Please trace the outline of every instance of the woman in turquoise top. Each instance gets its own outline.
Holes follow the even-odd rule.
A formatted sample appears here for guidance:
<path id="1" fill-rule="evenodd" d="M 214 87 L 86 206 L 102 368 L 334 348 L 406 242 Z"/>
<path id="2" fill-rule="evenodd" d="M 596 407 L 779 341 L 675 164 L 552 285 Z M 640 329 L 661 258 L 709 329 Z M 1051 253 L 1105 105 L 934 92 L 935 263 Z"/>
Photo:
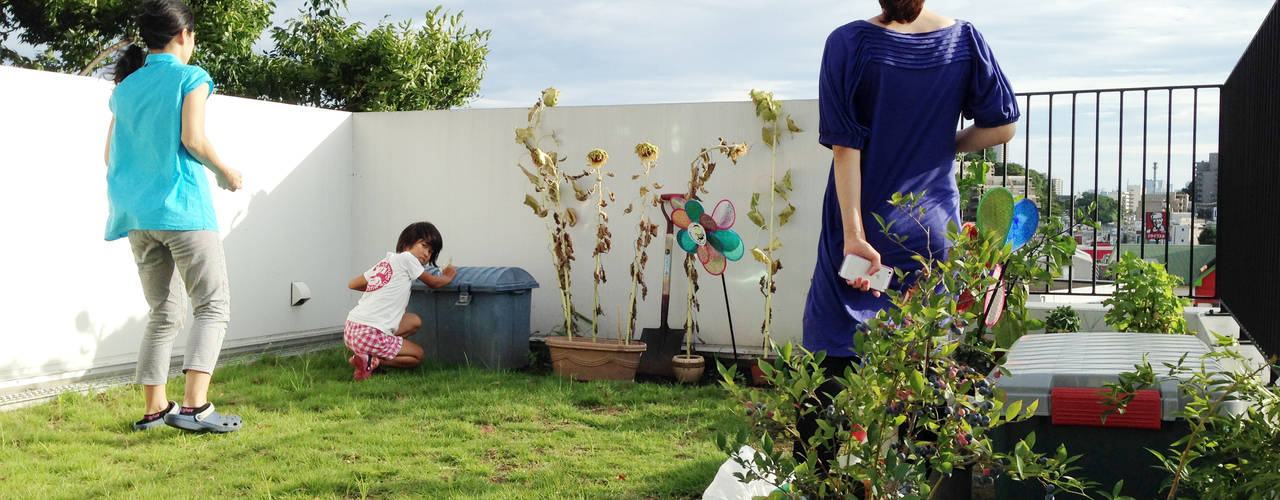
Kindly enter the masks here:
<path id="1" fill-rule="evenodd" d="M 150 312 L 139 353 L 136 382 L 144 386 L 145 416 L 133 425 L 137 431 L 166 425 L 192 431 L 232 432 L 242 426 L 239 416 L 219 414 L 207 399 L 209 385 L 230 317 L 230 297 L 224 256 L 204 168 L 213 171 L 220 187 L 233 192 L 241 187 L 241 174 L 221 162 L 204 133 L 205 103 L 213 88 L 213 81 L 205 70 L 187 64 L 195 47 L 194 18 L 188 6 L 179 0 L 147 0 L 142 3 L 138 20 L 140 34 L 149 51 L 146 55 L 138 45 L 131 46 L 113 68 L 116 85 L 109 103 L 114 118 L 108 131 L 106 153 L 109 212 L 105 239 L 129 238 Z M 194 319 L 184 359 L 185 391 L 181 405 L 168 400 L 165 392 L 172 346 L 185 318 L 180 282 L 194 307 Z"/>

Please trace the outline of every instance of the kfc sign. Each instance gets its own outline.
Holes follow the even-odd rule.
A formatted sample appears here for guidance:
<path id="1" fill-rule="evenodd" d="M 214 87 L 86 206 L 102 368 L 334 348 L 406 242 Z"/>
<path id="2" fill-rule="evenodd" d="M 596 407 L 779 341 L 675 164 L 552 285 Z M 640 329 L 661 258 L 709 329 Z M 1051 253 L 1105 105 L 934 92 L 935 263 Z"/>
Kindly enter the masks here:
<path id="1" fill-rule="evenodd" d="M 1167 212 L 1147 212 L 1145 220 L 1145 238 L 1149 240 L 1165 240 L 1167 237 Z"/>

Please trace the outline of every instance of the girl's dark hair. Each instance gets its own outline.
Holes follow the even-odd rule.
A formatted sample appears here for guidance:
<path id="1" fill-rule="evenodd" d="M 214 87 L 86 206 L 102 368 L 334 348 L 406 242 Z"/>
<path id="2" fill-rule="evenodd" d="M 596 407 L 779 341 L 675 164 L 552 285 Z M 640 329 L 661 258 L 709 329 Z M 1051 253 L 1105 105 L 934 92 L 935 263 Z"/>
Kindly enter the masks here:
<path id="1" fill-rule="evenodd" d="M 878 0 L 883 10 L 882 23 L 887 24 L 895 22 L 909 23 L 915 21 L 919 15 L 923 7 L 925 0 Z"/>
<path id="2" fill-rule="evenodd" d="M 140 6 L 137 20 L 140 38 L 149 49 L 161 49 L 184 30 L 195 30 L 195 20 L 192 11 L 182 0 L 144 0 Z M 134 42 L 114 65 L 113 80 L 118 84 L 144 64 L 146 55 L 138 44 Z"/>
<path id="3" fill-rule="evenodd" d="M 432 224 L 428 222 L 416 222 L 406 227 L 401 233 L 397 241 L 396 250 L 397 253 L 406 251 L 420 240 L 425 240 L 426 244 L 432 251 L 430 259 L 427 263 L 438 268 L 436 260 L 443 246 L 442 236 L 436 227 Z"/>

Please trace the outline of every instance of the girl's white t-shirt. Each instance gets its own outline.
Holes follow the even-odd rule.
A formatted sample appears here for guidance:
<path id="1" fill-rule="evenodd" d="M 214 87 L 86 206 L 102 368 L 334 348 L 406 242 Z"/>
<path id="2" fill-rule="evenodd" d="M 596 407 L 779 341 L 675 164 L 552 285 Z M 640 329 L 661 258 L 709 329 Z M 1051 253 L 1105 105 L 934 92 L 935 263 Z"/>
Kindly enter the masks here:
<path id="1" fill-rule="evenodd" d="M 394 253 L 388 252 L 386 257 L 363 274 L 368 284 L 357 305 L 348 315 L 347 321 L 370 326 L 389 334 L 394 332 L 406 311 L 413 280 L 419 278 L 426 268 L 409 252 Z"/>

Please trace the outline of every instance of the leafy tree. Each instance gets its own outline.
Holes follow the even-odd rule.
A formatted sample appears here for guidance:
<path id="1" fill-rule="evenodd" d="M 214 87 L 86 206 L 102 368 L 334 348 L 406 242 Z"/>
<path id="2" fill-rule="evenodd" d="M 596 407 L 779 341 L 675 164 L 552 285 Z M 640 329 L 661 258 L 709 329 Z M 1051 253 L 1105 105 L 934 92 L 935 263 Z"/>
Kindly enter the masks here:
<path id="1" fill-rule="evenodd" d="M 461 14 L 446 14 L 438 7 L 426 13 L 426 21 L 416 28 L 411 23 L 383 21 L 368 31 L 362 23 L 349 23 L 338 13 L 346 7 L 346 0 L 311 0 L 298 16 L 271 30 L 274 48 L 265 54 L 253 52 L 252 47 L 269 25 L 275 3 L 268 0 L 187 0 L 195 15 L 198 47 L 191 62 L 207 69 L 223 94 L 354 111 L 412 110 L 459 106 L 478 93 L 490 31 L 466 29 L 461 23 Z M 139 0 L 6 0 L 0 7 L 0 64 L 85 75 L 101 72 L 138 36 L 133 21 Z M 37 48 L 38 52 L 27 58 L 16 49 L 20 44 Z"/>
<path id="2" fill-rule="evenodd" d="M 994 163 L 996 159 L 996 152 L 994 147 L 990 147 L 979 151 L 968 152 L 963 155 L 962 160 L 967 162 L 978 161 L 985 161 L 990 163 Z"/>
<path id="3" fill-rule="evenodd" d="M 0 63 L 34 69 L 89 75 L 112 63 L 119 50 L 125 48 L 138 37 L 134 19 L 139 0 L 5 0 L 0 15 Z M 273 4 L 266 0 L 188 0 L 195 16 L 200 49 L 194 54 L 192 63 L 207 68 L 225 93 L 239 77 L 238 64 L 253 54 L 251 46 L 269 24 Z M 10 40 L 42 49 L 32 57 L 23 56 L 11 46 Z"/>
<path id="4" fill-rule="evenodd" d="M 1207 225 L 1201 232 L 1198 239 L 1198 244 L 1207 245 L 1216 244 L 1216 228 L 1211 225 Z"/>
<path id="5" fill-rule="evenodd" d="M 1113 198 L 1105 196 L 1098 197 L 1094 191 L 1086 191 L 1077 198 L 1076 207 L 1087 210 L 1091 204 L 1095 204 L 1093 216 L 1100 223 L 1112 223 L 1116 222 L 1119 205 L 1118 201 Z"/>
<path id="6" fill-rule="evenodd" d="M 257 59 L 260 77 L 248 84 L 247 92 L 255 96 L 277 101 L 353 111 L 382 111 L 450 108 L 463 104 L 478 93 L 487 53 L 488 30 L 467 31 L 461 23 L 461 14 L 448 15 L 440 6 L 426 13 L 424 25 L 417 28 L 408 21 L 393 24 L 384 20 L 366 33 L 362 22 L 350 23 L 333 13 L 338 0 L 312 0 L 312 6 L 271 33 L 276 47 L 266 56 Z"/>

